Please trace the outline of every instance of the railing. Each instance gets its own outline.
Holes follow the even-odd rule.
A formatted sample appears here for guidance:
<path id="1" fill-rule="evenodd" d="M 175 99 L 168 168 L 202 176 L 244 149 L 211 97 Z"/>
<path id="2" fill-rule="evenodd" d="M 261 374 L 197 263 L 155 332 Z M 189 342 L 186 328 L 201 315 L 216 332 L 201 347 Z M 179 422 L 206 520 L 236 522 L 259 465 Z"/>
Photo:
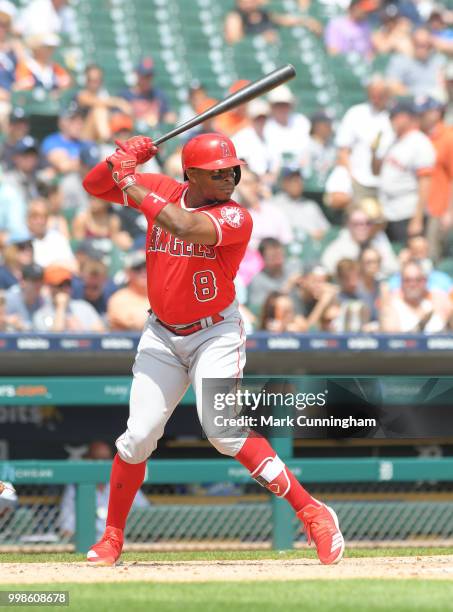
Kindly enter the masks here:
<path id="1" fill-rule="evenodd" d="M 305 483 L 330 483 L 353 482 L 376 483 L 380 482 L 451 481 L 453 477 L 453 458 L 436 458 L 334 459 L 292 459 L 290 440 L 281 439 L 273 441 L 277 451 L 297 477 Z M 75 484 L 77 489 L 76 500 L 76 529 L 75 544 L 77 552 L 85 552 L 95 540 L 95 494 L 96 484 L 109 481 L 110 462 L 98 461 L 2 461 L 0 465 L 0 480 L 12 481 L 15 485 L 32 484 Z M 148 464 L 146 483 L 157 484 L 220 482 L 247 483 L 250 478 L 248 471 L 232 459 L 199 460 L 152 460 Z M 293 513 L 289 505 L 283 500 L 272 497 L 272 544 L 274 549 L 288 549 L 293 547 L 294 533 L 292 522 Z"/>

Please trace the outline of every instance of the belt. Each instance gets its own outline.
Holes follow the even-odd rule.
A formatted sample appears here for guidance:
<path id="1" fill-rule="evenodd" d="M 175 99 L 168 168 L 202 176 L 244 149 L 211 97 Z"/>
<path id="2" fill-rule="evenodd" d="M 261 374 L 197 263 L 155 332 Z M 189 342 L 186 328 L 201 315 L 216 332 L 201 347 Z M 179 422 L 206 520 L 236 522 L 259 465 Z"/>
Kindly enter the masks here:
<path id="1" fill-rule="evenodd" d="M 157 322 L 175 335 L 184 336 L 190 335 L 196 332 L 209 327 L 224 320 L 224 317 L 218 313 L 217 313 L 209 317 L 204 318 L 192 323 L 183 325 L 170 325 L 164 322 L 157 318 L 156 319 Z"/>

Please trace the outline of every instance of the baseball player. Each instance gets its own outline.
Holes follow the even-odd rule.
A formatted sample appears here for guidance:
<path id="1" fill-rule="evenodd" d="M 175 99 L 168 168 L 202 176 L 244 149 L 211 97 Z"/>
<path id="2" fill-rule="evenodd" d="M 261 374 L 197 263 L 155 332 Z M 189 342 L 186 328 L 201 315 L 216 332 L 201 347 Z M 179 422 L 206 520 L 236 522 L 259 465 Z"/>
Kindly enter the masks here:
<path id="1" fill-rule="evenodd" d="M 87 558 L 92 565 L 114 565 L 121 555 L 125 523 L 134 498 L 144 479 L 146 462 L 155 449 L 170 416 L 191 383 L 195 391 L 199 418 L 201 418 L 201 394 L 203 378 L 240 379 L 245 363 L 245 332 L 235 299 L 234 279 L 251 235 L 252 221 L 248 211 L 232 200 L 231 196 L 241 177 L 242 160 L 237 158 L 233 143 L 227 137 L 212 133 L 197 136 L 188 141 L 182 150 L 183 183 L 159 174 L 138 174 L 135 167 L 156 155 L 157 148 L 148 137 L 136 136 L 123 143 L 119 141 L 117 151 L 90 171 L 82 183 L 89 193 L 101 199 L 131 206 L 145 215 L 148 224 L 146 252 L 150 314 L 140 340 L 134 364 L 127 429 L 116 441 L 117 452 L 112 465 L 108 514 L 104 536 L 88 551 Z M 334 511 L 312 497 L 301 485 L 265 439 L 251 431 L 247 437 L 209 439 L 220 453 L 236 458 L 262 486 L 289 502 L 304 525 L 309 543 L 314 540 L 321 563 L 330 564 L 340 561 L 344 550 L 344 542 Z"/>

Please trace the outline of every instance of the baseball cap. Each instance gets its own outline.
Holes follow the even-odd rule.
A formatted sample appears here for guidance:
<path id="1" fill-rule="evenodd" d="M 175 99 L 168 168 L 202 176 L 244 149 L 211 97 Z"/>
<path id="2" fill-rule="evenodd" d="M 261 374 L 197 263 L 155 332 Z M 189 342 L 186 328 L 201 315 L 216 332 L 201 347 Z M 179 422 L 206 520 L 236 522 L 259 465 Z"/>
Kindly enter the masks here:
<path id="1" fill-rule="evenodd" d="M 303 173 L 302 169 L 297 165 L 293 164 L 291 165 L 282 166 L 282 167 L 280 171 L 280 178 L 283 179 L 288 177 L 291 176 L 297 175 L 303 178 Z"/>
<path id="2" fill-rule="evenodd" d="M 7 0 L 0 0 L 0 13 L 9 17 L 10 21 L 14 20 L 15 16 L 16 18 L 17 11 L 16 7 L 10 2 Z"/>
<path id="3" fill-rule="evenodd" d="M 289 88 L 285 85 L 281 85 L 271 91 L 268 95 L 268 100 L 270 104 L 275 104 L 282 103 L 293 104 L 295 100 L 294 96 Z"/>
<path id="4" fill-rule="evenodd" d="M 251 101 L 247 106 L 247 114 L 249 118 L 254 119 L 264 116 L 267 117 L 270 113 L 270 106 L 268 102 L 263 99 L 258 98 Z"/>
<path id="5" fill-rule="evenodd" d="M 136 69 L 136 73 L 141 76 L 152 76 L 154 73 L 154 62 L 152 58 L 148 56 L 149 57 L 144 57 L 137 66 Z"/>
<path id="6" fill-rule="evenodd" d="M 390 118 L 400 113 L 404 113 L 412 115 L 416 115 L 417 113 L 415 106 L 412 100 L 399 100 L 390 108 L 389 112 Z"/>
<path id="7" fill-rule="evenodd" d="M 133 251 L 126 254 L 124 262 L 125 263 L 125 267 L 129 269 L 141 266 L 146 263 L 146 252 L 143 250 L 136 250 L 138 251 Z"/>
<path id="8" fill-rule="evenodd" d="M 54 286 L 59 285 L 65 281 L 69 281 L 72 280 L 72 272 L 68 269 L 62 266 L 56 264 L 52 264 L 45 269 L 44 274 L 44 282 L 49 285 Z"/>
<path id="9" fill-rule="evenodd" d="M 22 272 L 22 276 L 24 280 L 35 280 L 33 281 L 43 280 L 44 276 L 44 271 L 42 267 L 35 263 L 33 263 L 23 267 Z"/>
<path id="10" fill-rule="evenodd" d="M 441 110 L 444 108 L 445 104 L 437 98 L 430 96 L 422 96 L 416 98 L 414 102 L 416 112 L 420 114 L 432 110 Z"/>
<path id="11" fill-rule="evenodd" d="M 129 131 L 133 131 L 134 125 L 132 118 L 125 114 L 121 113 L 115 113 L 112 117 L 110 123 L 110 128 L 112 133 L 117 133 L 124 130 Z"/>
<path id="12" fill-rule="evenodd" d="M 27 135 L 16 143 L 13 148 L 13 154 L 23 154 L 31 151 L 38 152 L 39 148 L 36 139 L 29 135 Z"/>
<path id="13" fill-rule="evenodd" d="M 77 116 L 82 117 L 84 117 L 84 110 L 74 101 L 72 101 L 67 107 L 60 112 L 60 117 L 65 118 L 72 118 Z"/>
<path id="14" fill-rule="evenodd" d="M 311 115 L 310 120 L 311 124 L 318 123 L 330 123 L 332 122 L 332 118 L 325 111 L 321 110 L 320 110 Z"/>
<path id="15" fill-rule="evenodd" d="M 9 116 L 9 123 L 28 122 L 29 118 L 26 113 L 24 109 L 20 107 L 17 107 L 13 108 Z"/>
<path id="16" fill-rule="evenodd" d="M 27 228 L 23 230 L 19 230 L 9 236 L 7 243 L 9 245 L 13 245 L 22 244 L 27 242 L 31 242 L 34 238 Z"/>
<path id="17" fill-rule="evenodd" d="M 92 168 L 98 164 L 100 160 L 100 150 L 98 146 L 93 143 L 83 145 L 82 149 L 81 149 L 79 158 L 81 163 L 85 166 Z"/>
<path id="18" fill-rule="evenodd" d="M 55 48 L 59 46 L 61 42 L 61 40 L 59 36 L 53 33 L 41 33 L 28 37 L 26 42 L 28 47 L 31 49 L 42 47 L 53 47 Z"/>

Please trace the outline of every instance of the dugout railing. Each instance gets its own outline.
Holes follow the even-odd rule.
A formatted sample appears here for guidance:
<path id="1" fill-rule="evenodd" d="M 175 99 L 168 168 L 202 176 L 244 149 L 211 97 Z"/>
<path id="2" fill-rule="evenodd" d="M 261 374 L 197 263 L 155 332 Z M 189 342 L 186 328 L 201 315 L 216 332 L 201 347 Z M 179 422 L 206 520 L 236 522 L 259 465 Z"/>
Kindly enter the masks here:
<path id="1" fill-rule="evenodd" d="M 291 445 L 288 440 L 280 439 L 279 453 L 296 475 L 306 483 L 336 482 L 375 483 L 384 482 L 451 481 L 453 472 L 453 458 L 428 458 L 342 459 L 291 459 Z M 76 523 L 75 550 L 84 553 L 96 539 L 95 528 L 95 485 L 109 481 L 110 463 L 101 461 L 0 461 L 0 479 L 12 482 L 16 485 L 31 484 L 52 485 L 75 484 L 77 489 L 76 500 Z M 242 484 L 248 482 L 250 477 L 246 469 L 229 459 L 207 460 L 198 459 L 194 460 L 156 460 L 149 463 L 145 482 L 155 484 L 163 483 L 168 484 L 186 482 L 195 483 L 229 481 Z M 270 501 L 271 507 L 271 519 L 272 547 L 277 550 L 293 548 L 296 534 L 294 527 L 292 510 L 285 501 L 272 497 Z M 450 502 L 448 514 L 452 515 Z"/>

